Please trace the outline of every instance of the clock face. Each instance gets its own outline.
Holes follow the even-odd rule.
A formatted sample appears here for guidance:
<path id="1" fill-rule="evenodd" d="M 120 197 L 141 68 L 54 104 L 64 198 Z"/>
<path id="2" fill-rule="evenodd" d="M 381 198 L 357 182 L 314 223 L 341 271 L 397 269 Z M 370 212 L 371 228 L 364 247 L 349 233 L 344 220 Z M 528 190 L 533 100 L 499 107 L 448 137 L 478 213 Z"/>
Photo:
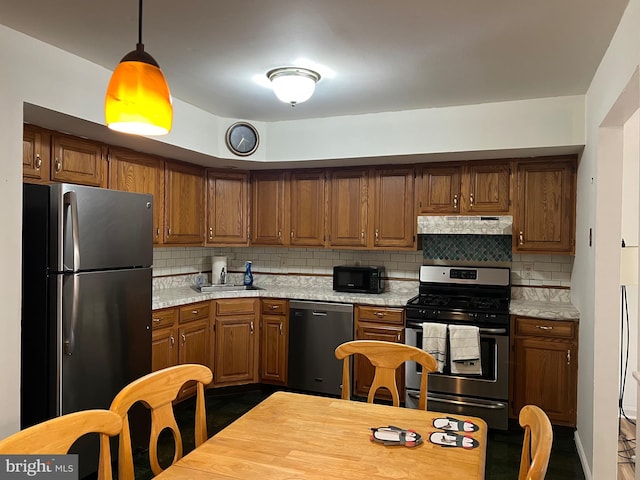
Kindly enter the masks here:
<path id="1" fill-rule="evenodd" d="M 255 152 L 258 146 L 259 140 L 258 134 L 255 127 L 247 123 L 238 122 L 229 127 L 226 136 L 226 143 L 230 151 L 240 156 L 248 156 Z"/>

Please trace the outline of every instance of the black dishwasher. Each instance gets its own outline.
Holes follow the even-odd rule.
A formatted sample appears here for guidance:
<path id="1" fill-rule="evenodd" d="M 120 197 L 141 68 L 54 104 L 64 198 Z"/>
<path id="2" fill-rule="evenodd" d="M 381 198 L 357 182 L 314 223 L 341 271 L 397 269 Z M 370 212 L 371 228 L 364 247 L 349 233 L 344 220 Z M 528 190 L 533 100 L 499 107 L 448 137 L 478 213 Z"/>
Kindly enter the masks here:
<path id="1" fill-rule="evenodd" d="M 293 389 L 340 396 L 342 380 L 342 361 L 336 359 L 334 352 L 336 347 L 342 343 L 353 339 L 353 304 L 301 301 L 291 300 L 290 306 L 288 386 Z"/>

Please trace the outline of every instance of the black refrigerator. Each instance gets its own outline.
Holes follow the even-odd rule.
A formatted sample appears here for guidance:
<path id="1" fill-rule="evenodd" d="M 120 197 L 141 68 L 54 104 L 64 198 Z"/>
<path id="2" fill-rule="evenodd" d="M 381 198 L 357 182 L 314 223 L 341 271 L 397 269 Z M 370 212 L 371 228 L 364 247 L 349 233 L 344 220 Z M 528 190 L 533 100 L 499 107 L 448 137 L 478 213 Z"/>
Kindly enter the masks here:
<path id="1" fill-rule="evenodd" d="M 37 185 L 23 184 L 21 367 L 21 428 L 61 415 L 90 408 L 109 408 L 111 401 L 123 386 L 151 371 L 152 227 L 153 196 L 70 184 Z M 81 478 L 91 473 L 97 468 L 97 438 L 78 443 L 71 452 L 79 454 Z"/>

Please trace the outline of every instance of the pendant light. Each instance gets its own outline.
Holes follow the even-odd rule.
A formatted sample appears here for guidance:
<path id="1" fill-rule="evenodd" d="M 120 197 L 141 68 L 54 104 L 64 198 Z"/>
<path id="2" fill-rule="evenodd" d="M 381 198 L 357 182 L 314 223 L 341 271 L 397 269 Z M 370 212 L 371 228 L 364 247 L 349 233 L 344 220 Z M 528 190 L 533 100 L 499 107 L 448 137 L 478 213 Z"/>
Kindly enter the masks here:
<path id="1" fill-rule="evenodd" d="M 113 73 L 107 89 L 105 101 L 105 118 L 107 126 L 111 129 L 122 132 L 140 135 L 161 135 L 166 134 L 171 130 L 173 112 L 171 96 L 168 85 L 156 61 L 145 51 L 142 41 L 142 14 L 143 0 L 139 0 L 139 34 L 136 49 L 125 55 Z"/>

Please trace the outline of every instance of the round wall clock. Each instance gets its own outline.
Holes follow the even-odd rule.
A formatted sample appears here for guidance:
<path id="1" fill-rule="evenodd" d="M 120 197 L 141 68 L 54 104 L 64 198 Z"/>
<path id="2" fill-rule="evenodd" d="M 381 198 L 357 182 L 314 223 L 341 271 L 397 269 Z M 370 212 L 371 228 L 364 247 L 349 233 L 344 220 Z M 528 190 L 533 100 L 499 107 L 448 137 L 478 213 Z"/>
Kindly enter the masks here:
<path id="1" fill-rule="evenodd" d="M 229 127 L 226 133 L 226 144 L 230 151 L 235 154 L 241 156 L 248 156 L 254 153 L 258 147 L 259 141 L 258 133 L 254 126 L 248 123 L 242 122 L 238 122 Z"/>

